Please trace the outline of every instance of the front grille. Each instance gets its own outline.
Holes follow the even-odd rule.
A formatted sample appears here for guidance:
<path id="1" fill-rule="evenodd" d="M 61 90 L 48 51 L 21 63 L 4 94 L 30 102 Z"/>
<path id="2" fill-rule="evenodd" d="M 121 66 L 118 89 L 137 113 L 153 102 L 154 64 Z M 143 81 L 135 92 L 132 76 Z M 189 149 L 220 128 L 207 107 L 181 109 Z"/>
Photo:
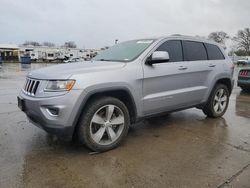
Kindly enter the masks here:
<path id="1" fill-rule="evenodd" d="M 33 79 L 29 78 L 27 78 L 24 86 L 23 90 L 25 93 L 25 94 L 33 96 L 35 96 L 37 90 L 40 83 L 40 81 L 38 80 Z"/>

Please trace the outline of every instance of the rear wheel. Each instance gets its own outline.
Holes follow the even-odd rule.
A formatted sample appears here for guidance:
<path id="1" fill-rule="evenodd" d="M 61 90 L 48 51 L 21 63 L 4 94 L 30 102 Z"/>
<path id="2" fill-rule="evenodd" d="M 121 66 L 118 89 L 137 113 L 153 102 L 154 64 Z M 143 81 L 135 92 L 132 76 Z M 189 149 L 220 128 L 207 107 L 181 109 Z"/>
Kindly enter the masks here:
<path id="1" fill-rule="evenodd" d="M 203 112 L 209 117 L 210 117 L 214 118 L 223 116 L 227 109 L 229 101 L 229 91 L 227 87 L 225 85 L 221 84 L 217 84 L 213 90 L 211 94 L 207 103 L 203 109 Z"/>
<path id="2" fill-rule="evenodd" d="M 118 146 L 127 134 L 129 125 L 129 114 L 126 106 L 119 100 L 115 98 L 111 97 L 103 97 L 93 101 L 88 105 L 83 113 L 79 123 L 78 132 L 78 138 L 80 142 L 84 144 L 89 148 L 94 151 L 100 152 L 109 150 L 114 148 Z"/>

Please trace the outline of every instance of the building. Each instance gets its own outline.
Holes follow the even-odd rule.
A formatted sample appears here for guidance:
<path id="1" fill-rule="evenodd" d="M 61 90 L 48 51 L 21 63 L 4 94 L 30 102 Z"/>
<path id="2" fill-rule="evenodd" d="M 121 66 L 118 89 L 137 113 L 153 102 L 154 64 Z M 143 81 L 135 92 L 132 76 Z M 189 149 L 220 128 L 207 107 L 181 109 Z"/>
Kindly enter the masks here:
<path id="1" fill-rule="evenodd" d="M 46 61 L 65 60 L 70 59 L 79 58 L 87 60 L 90 59 L 98 54 L 98 52 L 104 49 L 87 49 L 73 48 L 59 47 L 37 46 L 27 45 L 29 46 L 19 46 L 15 44 L 0 44 L 0 56 L 3 61 L 19 61 L 21 56 L 30 56 L 32 61 L 36 61 L 41 62 Z"/>
<path id="2" fill-rule="evenodd" d="M 19 49 L 18 45 L 12 44 L 0 44 L 0 56 L 3 61 L 19 61 L 20 54 L 19 53 Z"/>

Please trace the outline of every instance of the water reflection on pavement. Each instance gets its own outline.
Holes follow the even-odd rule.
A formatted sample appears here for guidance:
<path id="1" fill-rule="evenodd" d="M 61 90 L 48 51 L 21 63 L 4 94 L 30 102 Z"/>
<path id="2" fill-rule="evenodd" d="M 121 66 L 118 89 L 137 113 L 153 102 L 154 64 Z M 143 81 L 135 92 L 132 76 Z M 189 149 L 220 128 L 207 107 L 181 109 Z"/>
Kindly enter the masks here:
<path id="1" fill-rule="evenodd" d="M 10 64 L 4 64 L 0 71 L 0 167 L 0 187 L 216 187 L 220 186 L 249 187 L 250 183 L 250 172 L 249 168 L 250 160 L 250 94 L 242 92 L 236 85 L 231 96 L 228 110 L 222 118 L 214 119 L 207 118 L 200 110 L 191 109 L 160 117 L 148 119 L 131 127 L 126 141 L 117 149 L 107 152 L 94 155 L 87 149 L 72 142 L 66 142 L 48 134 L 29 123 L 26 117 L 17 107 L 16 97 L 23 85 L 27 73 L 31 70 L 52 65 L 50 64 L 34 64 L 30 65 Z"/>

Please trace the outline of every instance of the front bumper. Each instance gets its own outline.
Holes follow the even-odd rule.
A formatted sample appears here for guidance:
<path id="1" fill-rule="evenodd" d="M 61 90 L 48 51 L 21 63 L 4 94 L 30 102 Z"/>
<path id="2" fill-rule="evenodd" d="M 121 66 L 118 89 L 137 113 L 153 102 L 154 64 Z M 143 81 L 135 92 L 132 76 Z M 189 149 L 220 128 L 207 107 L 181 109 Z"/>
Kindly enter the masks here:
<path id="1" fill-rule="evenodd" d="M 237 85 L 240 87 L 243 87 L 241 86 L 246 87 L 250 87 L 250 77 L 238 77 Z"/>
<path id="2" fill-rule="evenodd" d="M 33 97 L 26 95 L 22 90 L 18 97 L 18 102 L 21 109 L 27 116 L 30 121 L 35 125 L 43 129 L 47 132 L 58 136 L 67 139 L 72 138 L 73 133 L 77 116 L 81 103 L 80 99 L 84 96 L 81 96 L 84 94 L 82 90 L 72 90 L 65 94 L 59 96 L 53 97 L 47 97 L 43 98 Z"/>
<path id="3" fill-rule="evenodd" d="M 250 82 L 246 81 L 238 81 L 237 84 L 239 87 L 249 87 L 250 89 Z"/>

